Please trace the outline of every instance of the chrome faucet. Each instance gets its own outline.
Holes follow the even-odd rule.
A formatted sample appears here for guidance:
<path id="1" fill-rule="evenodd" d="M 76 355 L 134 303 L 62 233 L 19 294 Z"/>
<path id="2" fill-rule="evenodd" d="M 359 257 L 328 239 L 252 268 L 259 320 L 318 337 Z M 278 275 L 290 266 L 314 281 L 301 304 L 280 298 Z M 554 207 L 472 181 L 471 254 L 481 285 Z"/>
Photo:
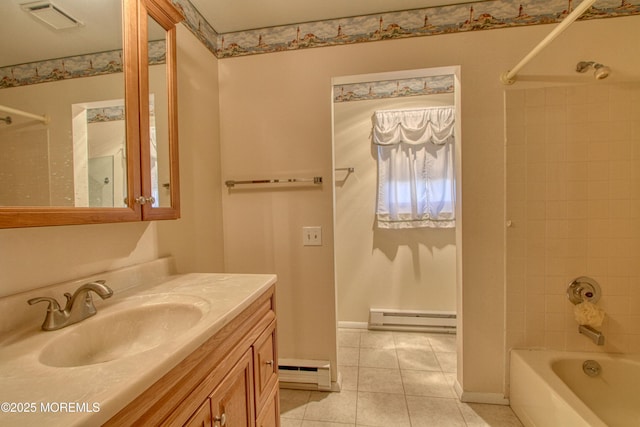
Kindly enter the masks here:
<path id="1" fill-rule="evenodd" d="M 590 338 L 595 344 L 600 346 L 604 345 L 605 339 L 604 335 L 599 331 L 590 326 L 586 325 L 579 325 L 579 333 L 584 335 Z"/>
<path id="2" fill-rule="evenodd" d="M 49 302 L 45 319 L 42 325 L 42 329 L 48 331 L 57 330 L 81 321 L 96 314 L 97 312 L 90 291 L 94 292 L 103 299 L 110 298 L 113 294 L 113 290 L 106 285 L 104 280 L 98 280 L 81 285 L 73 294 L 67 293 L 64 294 L 66 298 L 66 304 L 64 309 L 62 309 L 56 299 L 49 297 L 40 297 L 29 299 L 28 302 L 31 305 L 41 302 Z"/>

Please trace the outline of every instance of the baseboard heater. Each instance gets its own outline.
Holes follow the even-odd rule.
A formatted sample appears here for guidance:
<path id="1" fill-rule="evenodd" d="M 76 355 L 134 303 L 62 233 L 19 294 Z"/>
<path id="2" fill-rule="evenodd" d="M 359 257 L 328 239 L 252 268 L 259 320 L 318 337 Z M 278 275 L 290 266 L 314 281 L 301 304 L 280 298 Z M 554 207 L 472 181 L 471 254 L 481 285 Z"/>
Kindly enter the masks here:
<path id="1" fill-rule="evenodd" d="M 438 311 L 396 310 L 388 309 L 370 309 L 369 324 L 369 329 L 412 331 L 417 331 L 456 334 L 456 312 Z"/>
<path id="2" fill-rule="evenodd" d="M 330 362 L 328 361 L 293 359 L 279 359 L 279 377 L 280 385 L 284 388 L 289 388 L 328 391 L 332 390 L 331 377 Z"/>

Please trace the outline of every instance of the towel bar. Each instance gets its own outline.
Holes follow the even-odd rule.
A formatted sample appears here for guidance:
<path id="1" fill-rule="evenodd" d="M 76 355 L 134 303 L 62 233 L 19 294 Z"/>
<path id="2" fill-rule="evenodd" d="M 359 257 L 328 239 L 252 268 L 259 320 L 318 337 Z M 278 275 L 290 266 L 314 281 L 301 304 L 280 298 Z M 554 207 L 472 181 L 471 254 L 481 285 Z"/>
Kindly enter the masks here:
<path id="1" fill-rule="evenodd" d="M 299 178 L 277 179 L 268 179 L 246 180 L 241 181 L 229 180 L 225 181 L 225 184 L 228 188 L 232 188 L 236 185 L 253 184 L 269 184 L 292 183 L 305 183 L 322 184 L 323 180 L 322 176 L 316 176 L 312 178 Z"/>

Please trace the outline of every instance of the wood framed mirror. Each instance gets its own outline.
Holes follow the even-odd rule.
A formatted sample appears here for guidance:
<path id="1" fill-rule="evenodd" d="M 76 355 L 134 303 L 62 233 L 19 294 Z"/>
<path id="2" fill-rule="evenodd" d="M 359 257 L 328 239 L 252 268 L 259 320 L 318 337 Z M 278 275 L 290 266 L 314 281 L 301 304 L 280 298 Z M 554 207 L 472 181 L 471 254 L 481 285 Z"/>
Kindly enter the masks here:
<path id="1" fill-rule="evenodd" d="M 1 2 L 0 12 L 16 25 L 4 25 L 0 31 L 5 40 L 21 41 L 0 47 L 0 148 L 0 228 L 102 223 L 177 218 L 179 214 L 175 41 L 175 25 L 183 18 L 176 8 L 167 0 L 130 0 L 81 3 L 71 0 L 22 4 Z M 163 132 L 162 179 L 159 189 L 170 194 L 156 197 L 163 205 L 154 206 L 148 202 L 153 196 L 151 190 L 150 129 Z M 164 64 L 149 63 L 148 56 L 147 20 L 149 16 L 160 23 L 165 35 L 164 52 L 155 52 L 155 56 L 166 59 Z M 150 128 L 149 87 L 162 103 L 158 108 L 163 114 L 152 116 L 154 128 Z M 163 68 L 164 84 L 149 85 L 150 67 Z"/>
<path id="2" fill-rule="evenodd" d="M 183 18 L 168 0 L 141 0 L 138 26 L 140 35 L 139 41 L 140 63 L 140 121 L 142 141 L 149 141 L 141 145 L 141 170 L 146 172 L 142 175 L 143 215 L 144 219 L 166 219 L 179 217 L 179 167 L 177 110 L 176 53 L 176 24 Z"/>

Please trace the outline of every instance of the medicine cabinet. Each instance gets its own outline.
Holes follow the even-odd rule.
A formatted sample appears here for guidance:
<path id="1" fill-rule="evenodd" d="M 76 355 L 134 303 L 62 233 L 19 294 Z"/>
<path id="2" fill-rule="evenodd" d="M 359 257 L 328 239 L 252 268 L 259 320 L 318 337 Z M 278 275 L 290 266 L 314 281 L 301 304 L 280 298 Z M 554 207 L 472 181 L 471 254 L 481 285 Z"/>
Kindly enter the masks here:
<path id="1" fill-rule="evenodd" d="M 184 18 L 169 0 L 132 0 L 89 2 L 70 0 L 56 0 L 55 4 L 47 2 L 32 3 L 2 2 L 0 12 L 9 24 L 0 29 L 1 37 L 17 42 L 0 47 L 0 228 L 102 223 L 179 218 L 179 189 L 176 66 L 176 25 Z"/>

